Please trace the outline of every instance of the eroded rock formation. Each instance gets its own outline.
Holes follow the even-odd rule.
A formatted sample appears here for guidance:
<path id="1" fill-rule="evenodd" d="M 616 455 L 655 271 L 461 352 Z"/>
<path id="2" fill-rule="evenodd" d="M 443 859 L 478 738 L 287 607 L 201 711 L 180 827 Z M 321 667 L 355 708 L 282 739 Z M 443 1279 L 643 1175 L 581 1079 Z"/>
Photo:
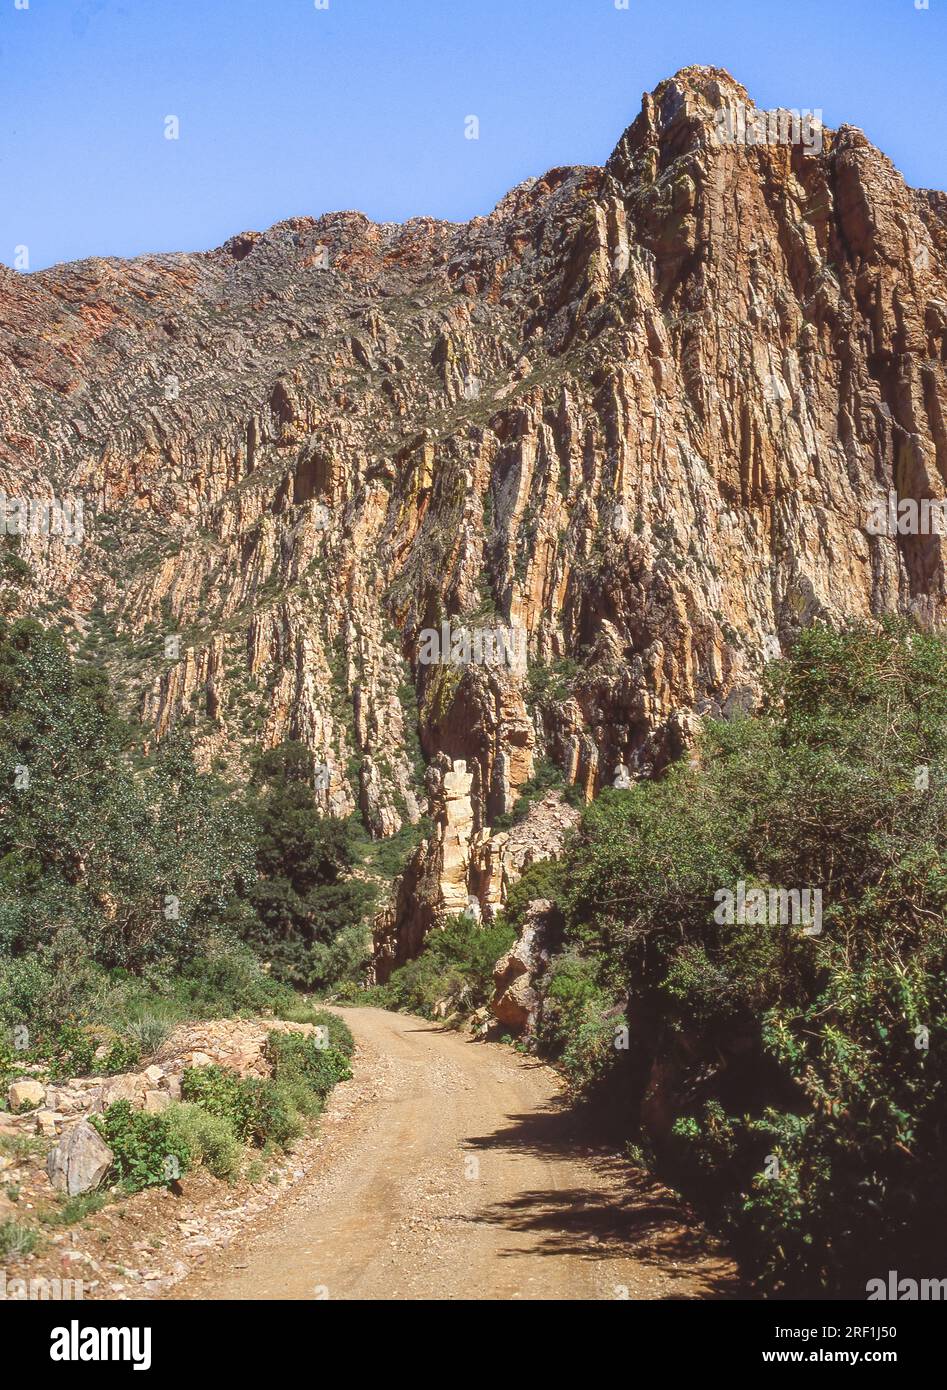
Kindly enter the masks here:
<path id="1" fill-rule="evenodd" d="M 589 796 L 621 769 L 640 777 L 686 749 L 701 713 L 727 713 L 753 703 L 763 665 L 803 623 L 902 612 L 940 624 L 946 595 L 940 535 L 872 535 L 866 523 L 878 496 L 940 498 L 947 469 L 947 195 L 909 189 L 888 159 L 851 126 L 824 133 L 822 148 L 721 142 L 716 113 L 748 95 L 722 70 L 688 68 L 655 89 L 603 168 L 558 168 L 511 191 L 491 214 L 461 226 L 419 217 L 403 226 L 377 225 L 355 212 L 289 220 L 206 253 L 86 261 L 25 276 L 0 268 L 0 486 L 8 497 L 80 497 L 85 539 L 28 534 L 19 545 L 34 574 L 19 606 L 70 624 L 78 644 L 107 664 L 156 738 L 181 721 L 193 726 L 206 754 L 238 763 L 250 745 L 297 736 L 330 768 L 316 795 L 336 815 L 359 810 L 374 835 L 387 835 L 431 807 L 436 831 L 410 865 L 381 937 L 387 959 L 412 953 L 437 915 L 497 899 L 484 838 L 546 758 Z M 446 621 L 476 629 L 499 625 L 526 632 L 526 665 L 421 664 L 421 631 Z"/>

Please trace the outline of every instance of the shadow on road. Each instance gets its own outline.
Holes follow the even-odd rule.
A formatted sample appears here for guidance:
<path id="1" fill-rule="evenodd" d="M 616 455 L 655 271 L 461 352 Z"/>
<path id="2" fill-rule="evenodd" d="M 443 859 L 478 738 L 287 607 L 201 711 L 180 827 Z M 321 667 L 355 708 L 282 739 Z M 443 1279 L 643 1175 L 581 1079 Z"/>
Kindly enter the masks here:
<path id="1" fill-rule="evenodd" d="M 722 1298 L 745 1297 L 726 1252 L 714 1245 L 681 1198 L 601 1142 L 590 1141 L 586 1119 L 564 1100 L 537 1112 L 509 1115 L 507 1126 L 467 1140 L 468 1149 L 486 1151 L 506 1150 L 545 1159 L 577 1159 L 592 1167 L 602 1187 L 573 1187 L 526 1191 L 514 1198 L 482 1208 L 473 1219 L 536 1236 L 535 1253 L 553 1255 L 571 1255 L 596 1260 L 623 1257 L 660 1270 L 664 1276 L 688 1284 L 681 1297 Z M 519 1257 L 524 1251 L 510 1248 L 504 1254 Z"/>

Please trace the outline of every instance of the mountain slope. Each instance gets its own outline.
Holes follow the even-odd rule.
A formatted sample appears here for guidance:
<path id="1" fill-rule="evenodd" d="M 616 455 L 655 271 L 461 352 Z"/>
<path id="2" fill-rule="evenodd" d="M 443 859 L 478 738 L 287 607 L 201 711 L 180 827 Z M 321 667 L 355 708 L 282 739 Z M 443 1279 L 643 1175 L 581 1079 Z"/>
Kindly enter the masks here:
<path id="1" fill-rule="evenodd" d="M 603 168 L 557 169 L 510 192 L 490 216 L 459 226 L 421 218 L 396 228 L 350 213 L 290 220 L 207 253 L 89 261 L 24 276 L 0 270 L 0 487 L 10 497 L 81 497 L 85 540 L 27 535 L 18 546 L 35 576 L 19 605 L 75 627 L 76 641 L 109 665 L 147 726 L 162 736 L 177 720 L 192 723 L 206 755 L 239 764 L 249 746 L 300 737 L 327 767 L 314 795 L 336 815 L 358 809 L 374 835 L 389 835 L 431 806 L 436 836 L 418 852 L 379 939 L 380 976 L 412 951 L 440 912 L 496 902 L 530 854 L 488 834 L 546 758 L 588 796 L 623 767 L 640 776 L 688 748 L 696 716 L 751 705 L 764 662 L 809 621 L 905 611 L 939 624 L 946 600 L 940 535 L 872 535 L 869 520 L 878 497 L 940 498 L 947 465 L 947 196 L 913 190 L 855 128 L 823 133 L 822 149 L 723 142 L 719 113 L 750 100 L 724 71 L 690 67 L 655 89 Z M 421 633 L 446 621 L 526 632 L 527 661 L 424 665 Z"/>

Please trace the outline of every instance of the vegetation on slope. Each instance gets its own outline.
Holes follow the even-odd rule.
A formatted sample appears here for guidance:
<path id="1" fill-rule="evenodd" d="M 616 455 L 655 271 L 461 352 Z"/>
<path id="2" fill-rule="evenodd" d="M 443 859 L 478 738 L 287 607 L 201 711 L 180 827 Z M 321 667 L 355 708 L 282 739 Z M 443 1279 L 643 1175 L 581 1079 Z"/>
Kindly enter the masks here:
<path id="1" fill-rule="evenodd" d="M 0 620 L 0 1072 L 42 1058 L 60 1076 L 128 1069 L 138 1056 L 154 1051 L 173 1024 L 183 1019 L 249 1013 L 305 1020 L 312 1012 L 292 986 L 316 987 L 340 972 L 359 969 L 367 947 L 364 885 L 345 877 L 353 861 L 346 825 L 317 815 L 311 786 L 304 785 L 306 751 L 293 744 L 264 755 L 249 788 L 235 788 L 197 769 L 187 736 L 173 734 L 149 757 L 138 747 L 101 670 L 74 661 L 60 636 L 30 620 Z M 108 1058 L 94 1056 L 104 1039 L 112 1044 Z"/>
<path id="2" fill-rule="evenodd" d="M 556 906 L 534 1047 L 561 1062 L 578 1094 L 608 1102 L 635 1147 L 733 1241 L 747 1268 L 768 1292 L 864 1294 L 866 1280 L 891 1270 L 932 1276 L 947 1216 L 944 1188 L 947 995 L 947 641 L 900 624 L 836 633 L 817 626 L 802 635 L 787 660 L 772 664 L 760 714 L 706 725 L 696 758 L 628 791 L 607 790 L 588 811 L 562 863 L 533 865 L 493 926 L 458 919 L 376 994 L 379 1002 L 428 1014 L 446 996 L 472 1011 L 490 999 L 493 963 L 510 945 L 529 898 L 551 898 Z M 100 672 L 73 662 L 61 639 L 30 620 L 0 621 L 0 1024 L 7 1069 L 42 1056 L 54 1076 L 133 1066 L 180 1018 L 244 1012 L 313 1017 L 292 987 L 315 988 L 362 973 L 370 889 L 357 875 L 366 850 L 350 827 L 316 814 L 308 752 L 293 744 L 263 755 L 246 790 L 199 771 L 185 737 L 173 736 L 148 757 L 136 745 Z M 287 1143 L 332 1076 L 344 1074 L 344 1056 L 304 1056 L 280 1041 L 274 1078 L 253 1096 L 224 1077 L 195 1077 L 156 1150 L 199 1156 L 223 1176 L 233 1171 L 242 1143 Z M 720 895 L 741 890 L 749 902 L 754 889 L 822 893 L 820 919 L 721 913 Z M 149 1119 L 106 1117 L 130 1155 L 124 1181 L 149 1170 Z"/>
<path id="3" fill-rule="evenodd" d="M 749 1272 L 771 1293 L 864 1295 L 866 1281 L 895 1269 L 921 1278 L 937 1274 L 947 1216 L 943 1180 L 947 1140 L 947 640 L 893 624 L 838 633 L 817 626 L 801 635 L 789 659 L 773 664 L 760 714 L 706 726 L 696 761 L 677 764 L 660 780 L 605 793 L 590 807 L 563 862 L 533 867 L 517 887 L 517 897 L 552 897 L 560 912 L 556 954 L 539 982 L 543 1001 L 534 1046 L 563 1064 L 576 1090 L 621 1116 L 634 1151 L 676 1184 L 712 1224 L 731 1238 Z M 736 891 L 820 889 L 823 915 L 780 921 L 779 914 L 722 911 L 721 890 Z M 388 989 L 396 1000 L 433 970 L 446 948 L 435 939 L 429 964 L 406 966 Z"/>

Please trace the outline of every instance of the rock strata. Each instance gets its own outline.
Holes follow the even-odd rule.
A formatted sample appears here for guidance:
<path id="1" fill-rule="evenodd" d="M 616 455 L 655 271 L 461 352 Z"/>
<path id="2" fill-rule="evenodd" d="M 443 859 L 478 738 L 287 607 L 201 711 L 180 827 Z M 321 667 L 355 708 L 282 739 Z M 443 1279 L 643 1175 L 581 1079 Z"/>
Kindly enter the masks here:
<path id="1" fill-rule="evenodd" d="M 7 499 L 79 499 L 83 527 L 19 538 L 33 577 L 14 602 L 69 625 L 83 651 L 106 664 L 154 739 L 181 723 L 193 728 L 203 755 L 240 767 L 252 747 L 293 735 L 329 770 L 312 794 L 327 813 L 359 812 L 374 836 L 387 836 L 431 810 L 436 835 L 419 850 L 378 933 L 381 964 L 413 954 L 432 925 L 476 900 L 483 911 L 503 896 L 502 848 L 486 840 L 547 761 L 582 795 L 653 773 L 691 747 L 700 716 L 731 716 L 757 699 L 763 668 L 804 624 L 902 613 L 939 626 L 946 610 L 943 537 L 873 527 L 878 501 L 939 499 L 947 472 L 947 197 L 911 187 L 857 128 L 826 129 L 816 145 L 721 140 L 721 113 L 753 102 L 726 71 L 690 67 L 657 86 L 602 167 L 556 168 L 511 190 L 490 214 L 460 225 L 420 217 L 396 227 L 350 212 L 289 219 L 261 233 L 245 231 L 211 252 L 83 261 L 24 276 L 0 267 L 0 488 Z M 522 633 L 524 660 L 459 664 L 421 660 L 444 622 L 471 632 Z"/>

